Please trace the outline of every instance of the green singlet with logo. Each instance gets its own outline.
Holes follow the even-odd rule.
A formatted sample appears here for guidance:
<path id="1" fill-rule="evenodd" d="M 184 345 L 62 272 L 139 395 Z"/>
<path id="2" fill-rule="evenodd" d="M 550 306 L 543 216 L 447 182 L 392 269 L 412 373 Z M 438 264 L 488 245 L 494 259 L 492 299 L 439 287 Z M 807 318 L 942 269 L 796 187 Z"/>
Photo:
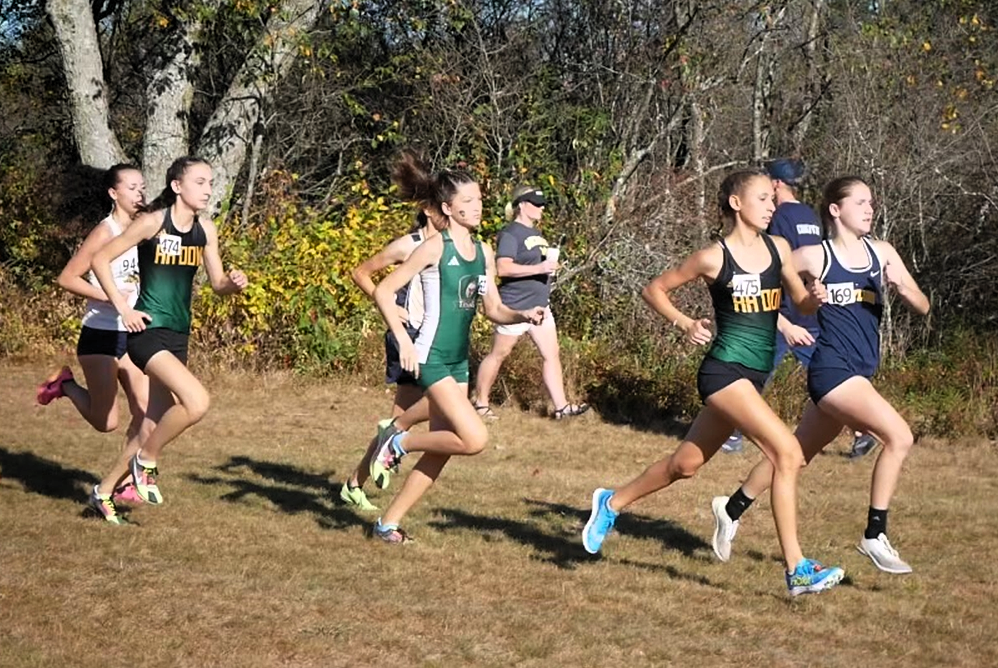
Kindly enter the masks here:
<path id="1" fill-rule="evenodd" d="M 441 234 L 443 249 L 439 263 L 423 270 L 421 274 L 424 302 L 424 316 L 415 344 L 420 366 L 420 384 L 425 388 L 444 377 L 452 376 L 459 382 L 467 382 L 467 364 L 469 353 L 469 335 L 471 323 L 476 313 L 479 294 L 484 294 L 487 287 L 484 254 L 479 240 L 474 241 L 475 255 L 470 261 L 460 255 L 448 231 L 444 230 Z"/>
<path id="2" fill-rule="evenodd" d="M 749 273 L 739 267 L 724 242 L 719 242 L 723 252 L 723 265 L 716 280 L 708 286 L 717 325 L 717 335 L 707 355 L 721 361 L 740 364 L 751 369 L 767 373 L 773 369 L 776 329 L 782 292 L 782 264 L 778 250 L 767 234 L 762 236 L 772 259 L 770 266 L 762 273 Z"/>
<path id="3" fill-rule="evenodd" d="M 150 314 L 152 320 L 146 328 L 163 328 L 186 334 L 190 332 L 192 284 L 197 271 L 202 262 L 206 236 L 199 220 L 195 218 L 190 230 L 181 233 L 174 225 L 169 207 L 164 212 L 163 226 L 156 235 L 140 243 L 137 248 L 140 280 L 140 293 L 134 309 Z"/>

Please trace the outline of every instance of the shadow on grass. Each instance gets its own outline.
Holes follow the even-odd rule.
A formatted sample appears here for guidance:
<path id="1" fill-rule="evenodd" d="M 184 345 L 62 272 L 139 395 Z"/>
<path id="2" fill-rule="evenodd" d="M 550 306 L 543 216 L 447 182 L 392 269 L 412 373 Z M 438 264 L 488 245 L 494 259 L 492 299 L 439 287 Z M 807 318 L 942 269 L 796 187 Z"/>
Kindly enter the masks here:
<path id="1" fill-rule="evenodd" d="M 625 559 L 621 559 L 619 563 L 624 566 L 637 568 L 663 574 L 672 579 L 683 580 L 697 584 L 714 588 L 720 590 L 725 590 L 725 588 L 712 582 L 704 576 L 696 574 L 682 572 L 673 566 L 666 564 L 652 564 Z"/>
<path id="2" fill-rule="evenodd" d="M 214 467 L 219 471 L 232 474 L 238 473 L 240 469 L 247 469 L 253 473 L 270 481 L 301 488 L 309 488 L 328 492 L 331 486 L 330 480 L 335 474 L 334 470 L 325 471 L 317 474 L 304 471 L 297 467 L 287 464 L 255 460 L 246 456 L 232 456 L 227 463 Z"/>
<path id="3" fill-rule="evenodd" d="M 43 458 L 29 452 L 12 452 L 0 446 L 0 474 L 4 480 L 17 481 L 26 492 L 38 494 L 55 499 L 63 499 L 83 503 L 87 501 L 90 487 L 99 482 L 98 478 L 89 472 L 79 469 L 67 467 L 57 462 Z"/>
<path id="4" fill-rule="evenodd" d="M 744 553 L 747 557 L 757 562 L 762 562 L 769 561 L 774 563 L 783 564 L 783 557 L 778 554 L 774 554 L 766 555 L 756 550 L 749 550 Z"/>
<path id="5" fill-rule="evenodd" d="M 340 501 L 339 496 L 342 484 L 329 482 L 335 471 L 330 470 L 320 473 L 312 473 L 288 464 L 256 460 L 245 456 L 233 456 L 225 463 L 213 468 L 224 476 L 189 475 L 188 480 L 206 486 L 229 487 L 230 491 L 221 494 L 219 499 L 232 503 L 242 503 L 253 497 L 267 500 L 280 512 L 291 515 L 305 513 L 315 515 L 318 526 L 328 529 L 342 529 L 352 527 L 368 527 L 370 520 L 356 513 Z M 264 482 L 248 479 L 247 473 L 264 478 Z"/>
<path id="6" fill-rule="evenodd" d="M 439 509 L 440 520 L 429 522 L 430 526 L 443 530 L 456 528 L 470 530 L 480 533 L 498 532 L 519 543 L 533 548 L 541 554 L 540 559 L 563 569 L 574 569 L 578 563 L 592 561 L 594 558 L 586 552 L 574 535 L 570 538 L 546 531 L 535 523 L 494 516 L 479 515 L 456 509 Z"/>
<path id="7" fill-rule="evenodd" d="M 444 530 L 458 528 L 484 533 L 498 532 L 520 544 L 534 548 L 542 555 L 540 559 L 564 569 L 574 569 L 577 564 L 593 561 L 599 558 L 587 553 L 581 543 L 580 531 L 588 516 L 589 512 L 563 504 L 530 499 L 522 499 L 528 507 L 528 520 L 522 520 L 477 514 L 451 508 L 437 510 L 442 519 L 429 523 L 435 528 Z M 614 531 L 623 535 L 657 540 L 667 549 L 675 550 L 688 557 L 701 560 L 706 558 L 697 552 L 711 548 L 707 543 L 671 521 L 627 514 L 619 517 Z M 671 576 L 698 581 L 698 576 L 690 576 L 677 571 Z"/>
<path id="8" fill-rule="evenodd" d="M 704 554 L 697 554 L 705 550 L 711 550 L 711 546 L 698 536 L 691 533 L 678 524 L 668 519 L 654 518 L 628 513 L 618 516 L 613 531 L 621 535 L 657 540 L 667 549 L 677 551 L 687 557 L 705 560 Z M 580 532 L 590 514 L 590 509 L 581 509 L 563 504 L 530 499 L 524 499 L 525 504 L 534 507 L 530 512 L 531 516 L 540 518 L 546 515 L 555 515 L 573 518 L 577 522 L 575 532 Z M 576 533 L 577 540 L 581 543 L 580 533 Z"/>

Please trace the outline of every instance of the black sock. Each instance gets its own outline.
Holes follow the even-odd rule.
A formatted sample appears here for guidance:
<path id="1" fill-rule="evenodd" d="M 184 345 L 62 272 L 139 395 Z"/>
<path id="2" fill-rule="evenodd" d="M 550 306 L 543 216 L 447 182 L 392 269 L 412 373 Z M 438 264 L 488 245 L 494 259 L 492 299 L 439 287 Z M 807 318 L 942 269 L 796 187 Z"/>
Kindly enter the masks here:
<path id="1" fill-rule="evenodd" d="M 733 522 L 740 519 L 741 515 L 750 507 L 754 500 L 746 495 L 740 487 L 729 499 L 725 507 L 726 512 Z"/>
<path id="2" fill-rule="evenodd" d="M 868 522 L 864 537 L 867 539 L 876 539 L 882 532 L 885 536 L 887 533 L 887 527 L 888 509 L 876 509 L 871 506 L 868 512 Z"/>

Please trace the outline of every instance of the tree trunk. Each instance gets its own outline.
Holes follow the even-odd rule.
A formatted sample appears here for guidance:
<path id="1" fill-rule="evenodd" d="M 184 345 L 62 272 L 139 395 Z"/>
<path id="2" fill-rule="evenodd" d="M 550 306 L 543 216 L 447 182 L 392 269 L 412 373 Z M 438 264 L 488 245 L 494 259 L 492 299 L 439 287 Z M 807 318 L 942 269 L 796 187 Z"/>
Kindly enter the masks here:
<path id="1" fill-rule="evenodd" d="M 753 103 L 752 107 L 753 127 L 753 159 L 758 163 L 769 157 L 770 124 L 769 119 L 769 106 L 773 77 L 773 59 L 767 48 L 768 41 L 764 36 L 762 47 L 758 55 L 755 82 L 753 89 Z"/>
<path id="2" fill-rule="evenodd" d="M 771 130 L 771 100 L 776 61 L 772 49 L 773 33 L 779 28 L 786 11 L 785 6 L 775 9 L 766 5 L 760 12 L 757 21 L 761 42 L 758 50 L 752 102 L 753 134 L 753 159 L 758 163 L 769 157 Z"/>
<path id="3" fill-rule="evenodd" d="M 48 0 L 47 10 L 54 26 L 70 97 L 74 137 L 82 162 L 97 168 L 106 169 L 116 163 L 125 161 L 126 157 L 116 137 L 110 128 L 108 98 L 103 76 L 103 67 L 89 0 Z"/>
<path id="4" fill-rule="evenodd" d="M 792 130 L 793 145 L 796 153 L 802 153 L 804 141 L 808 133 L 814 110 L 823 94 L 824 88 L 822 78 L 828 75 L 822 73 L 819 69 L 816 57 L 816 47 L 821 16 L 826 0 L 814 0 L 806 37 L 805 51 L 807 63 L 807 95 L 804 101 L 800 119 Z"/>
<path id="5" fill-rule="evenodd" d="M 210 118 L 198 143 L 198 153 L 212 165 L 214 181 L 212 200 L 208 207 L 213 215 L 218 214 L 222 202 L 229 199 L 253 138 L 253 126 L 270 94 L 292 63 L 297 49 L 297 37 L 315 23 L 322 3 L 312 0 L 290 0 L 281 4 L 281 10 L 272 17 L 258 43 L 258 51 L 266 54 L 262 59 L 250 57 L 240 69 L 223 99 Z"/>
<path id="6" fill-rule="evenodd" d="M 194 49 L 201 30 L 200 21 L 185 26 L 182 33 L 171 46 L 172 52 L 166 54 L 164 58 L 154 63 L 147 88 L 147 118 L 143 146 L 143 173 L 152 193 L 156 193 L 164 186 L 167 169 L 173 160 L 189 153 L 188 116 L 194 92 L 189 74 L 198 66 L 198 58 Z"/>

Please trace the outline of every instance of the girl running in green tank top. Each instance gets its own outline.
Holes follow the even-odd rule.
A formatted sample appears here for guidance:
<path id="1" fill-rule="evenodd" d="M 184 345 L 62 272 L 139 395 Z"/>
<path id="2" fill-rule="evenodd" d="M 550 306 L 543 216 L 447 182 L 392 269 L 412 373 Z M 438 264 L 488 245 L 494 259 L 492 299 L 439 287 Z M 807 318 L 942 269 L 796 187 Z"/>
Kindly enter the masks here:
<path id="1" fill-rule="evenodd" d="M 149 403 L 145 419 L 153 429 L 141 444 L 130 444 L 107 475 L 91 493 L 90 503 L 109 523 L 122 524 L 110 495 L 130 472 L 137 495 L 147 504 L 160 505 L 164 499 L 157 483 L 157 460 L 164 447 L 205 415 L 209 405 L 209 394 L 187 367 L 192 282 L 199 266 L 203 263 L 212 289 L 218 294 L 231 294 L 243 290 L 249 282 L 241 271 L 225 272 L 219 255 L 217 231 L 211 219 L 198 217 L 211 198 L 212 182 L 211 167 L 200 158 L 186 157 L 175 160 L 166 172 L 166 188 L 125 231 L 94 254 L 93 271 L 129 333 L 127 345 L 129 356 L 149 378 Z M 110 268 L 111 260 L 137 245 L 141 292 L 135 307 L 130 306 L 124 295 L 116 288 Z"/>
<path id="2" fill-rule="evenodd" d="M 528 322 L 539 324 L 544 314 L 541 307 L 518 312 L 503 306 L 495 284 L 495 267 L 493 249 L 471 237 L 481 222 L 482 203 L 479 185 L 465 172 L 445 170 L 433 177 L 424 162 L 408 151 L 395 171 L 402 198 L 434 205 L 443 213 L 445 231 L 423 242 L 406 261 L 377 286 L 374 297 L 381 313 L 398 340 L 402 367 L 414 374 L 429 399 L 430 431 L 424 434 L 411 434 L 391 428 L 383 432 L 371 462 L 371 476 L 379 487 L 385 488 L 403 456 L 410 452 L 424 453 L 381 518 L 375 523 L 373 535 L 389 543 L 402 543 L 409 539 L 399 524 L 409 510 L 431 487 L 452 455 L 474 455 L 484 450 L 489 434 L 468 398 L 468 352 L 469 330 L 480 297 L 488 319 L 501 324 Z M 415 343 L 409 337 L 395 307 L 395 293 L 417 275 L 421 274 L 425 311 L 422 327 Z"/>
<path id="3" fill-rule="evenodd" d="M 782 263 L 775 243 L 767 234 L 760 235 L 770 255 L 771 263 L 764 271 L 755 273 L 744 270 L 734 258 L 724 240 L 719 241 L 723 254 L 722 268 L 715 281 L 708 286 L 715 314 L 717 334 L 706 356 L 722 361 L 741 364 L 751 369 L 767 373 L 773 369 L 776 327 L 782 293 L 781 280 Z"/>
<path id="4" fill-rule="evenodd" d="M 410 373 L 401 368 L 397 341 L 390 329 L 385 336 L 386 362 L 386 382 L 396 386 L 391 418 L 379 421 L 377 429 L 357 467 L 341 485 L 339 493 L 340 500 L 345 504 L 366 512 L 377 511 L 378 507 L 371 503 L 363 488 L 369 477 L 370 461 L 378 445 L 379 437 L 390 427 L 406 429 L 429 420 L 428 400 L 424 397 L 424 390 Z M 403 262 L 426 240 L 439 233 L 442 216 L 434 205 L 419 203 L 416 226 L 409 233 L 393 241 L 353 270 L 352 279 L 364 293 L 373 298 L 376 286 L 372 279 L 373 274 Z M 415 338 L 424 318 L 424 300 L 420 278 L 417 274 L 396 296 L 396 310 L 411 338 Z"/>

